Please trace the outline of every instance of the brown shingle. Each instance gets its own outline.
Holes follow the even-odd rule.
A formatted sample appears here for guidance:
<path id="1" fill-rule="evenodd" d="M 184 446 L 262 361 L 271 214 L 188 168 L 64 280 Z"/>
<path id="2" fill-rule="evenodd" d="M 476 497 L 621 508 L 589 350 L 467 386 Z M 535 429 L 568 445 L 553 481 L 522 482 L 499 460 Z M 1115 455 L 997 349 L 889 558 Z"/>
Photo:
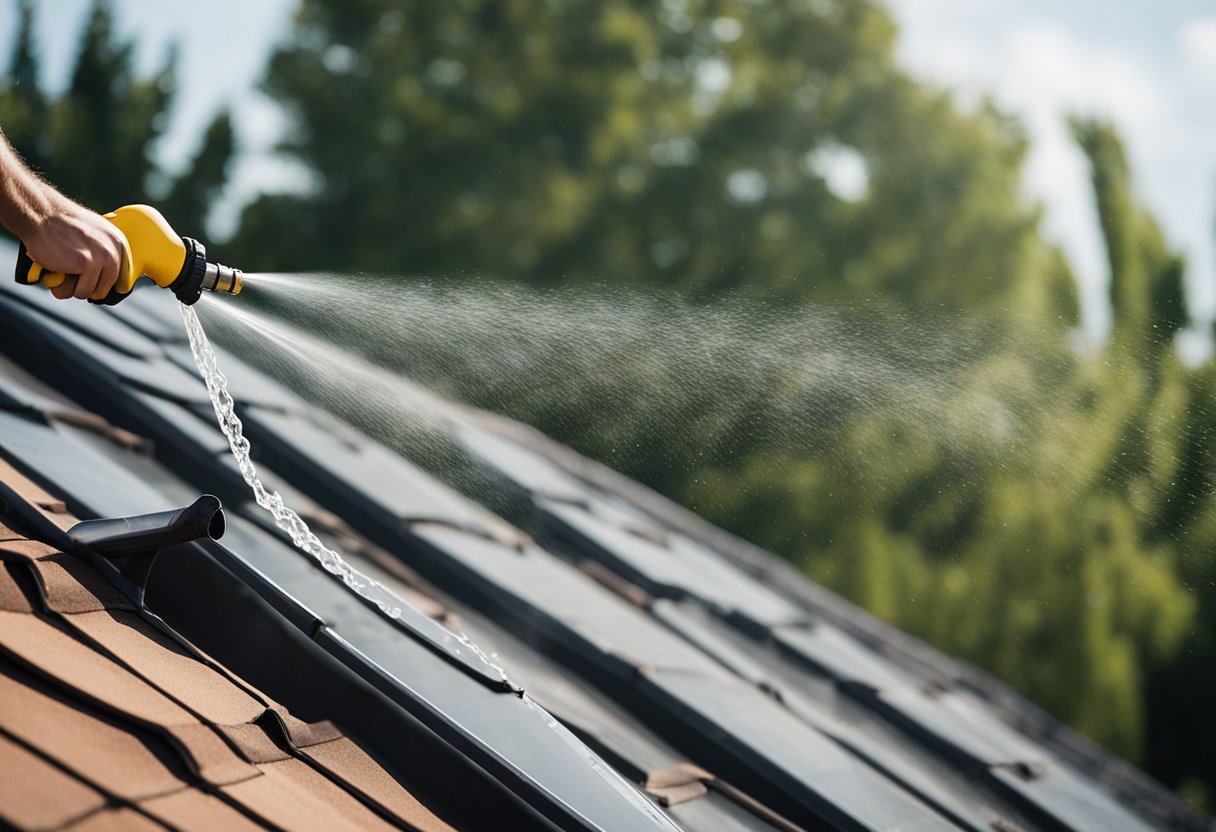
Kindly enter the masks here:
<path id="1" fill-rule="evenodd" d="M 139 808 L 166 825 L 180 829 L 209 829 L 227 832 L 250 832 L 262 829 L 261 825 L 219 798 L 195 789 L 185 789 L 169 795 L 142 801 Z"/>
<path id="2" fill-rule="evenodd" d="M 290 758 L 289 754 L 277 745 L 259 725 L 244 724 L 243 725 L 225 726 L 220 727 L 220 731 L 225 735 L 231 744 L 235 746 L 246 759 L 253 763 L 265 763 L 274 762 Z"/>
<path id="3" fill-rule="evenodd" d="M 95 702 L 137 721 L 164 726 L 189 724 L 196 721 L 188 712 L 121 666 L 72 636 L 62 624 L 57 626 L 39 615 L 7 612 L 0 612 L 0 648 L 23 661 L 39 674 L 55 680 L 81 697 Z"/>
<path id="4" fill-rule="evenodd" d="M 63 828 L 63 832 L 160 832 L 166 828 L 134 810 L 125 808 L 103 809 Z"/>
<path id="5" fill-rule="evenodd" d="M 4 773 L 0 778 L 0 820 L 19 828 L 40 829 L 56 828 L 99 809 L 105 805 L 106 800 L 101 794 L 71 775 L 4 736 L 0 735 L 0 764 Z"/>
<path id="6" fill-rule="evenodd" d="M 37 590 L 27 569 L 23 565 L 0 562 L 0 610 L 6 611 L 28 613 L 33 611 L 38 600 Z"/>
<path id="7" fill-rule="evenodd" d="M 168 726 L 163 729 L 173 746 L 180 751 L 189 769 L 199 778 L 209 784 L 217 787 L 244 781 L 258 775 L 257 769 L 237 754 L 221 737 L 213 726 L 196 723 L 176 726 Z"/>
<path id="8" fill-rule="evenodd" d="M 257 719 L 266 709 L 265 703 L 257 701 L 222 675 L 188 653 L 168 637 L 158 632 L 135 614 L 118 610 L 87 613 L 70 617 L 68 624 L 119 658 L 136 674 L 198 714 L 202 719 L 218 724 L 240 724 Z"/>
<path id="9" fill-rule="evenodd" d="M 392 827 L 340 788 L 299 760 L 290 759 L 258 766 L 266 776 L 225 787 L 224 792 L 234 797 L 283 828 L 329 832 L 365 829 L 388 829 Z"/>
<path id="10" fill-rule="evenodd" d="M 291 744 L 297 748 L 302 748 L 335 739 L 341 736 L 341 732 L 329 721 L 322 721 L 310 723 L 300 720 L 289 713 L 283 708 L 271 702 L 271 711 L 274 718 L 282 727 L 288 737 Z"/>
<path id="11" fill-rule="evenodd" d="M 452 829 L 397 783 L 375 761 L 328 722 L 305 723 L 176 636 L 141 616 L 134 606 L 85 561 L 28 539 L 0 524 L 0 820 L 19 829 L 130 830 L 173 828 L 234 830 L 268 827 L 305 830 L 409 828 L 433 832 L 448 832 Z M 0 462 L 0 477 L 18 492 L 36 499 L 40 512 L 65 529 L 74 521 L 54 498 L 26 481 L 13 484 L 14 469 Z"/>
<path id="12" fill-rule="evenodd" d="M 0 662 L 0 729 L 58 763 L 77 777 L 108 794 L 133 801 L 174 791 L 187 785 L 187 773 L 174 752 L 156 737 L 136 734 L 125 726 L 107 719 L 82 703 L 51 690 L 43 683 L 6 663 Z M 11 770 L 6 760 L 5 771 Z"/>
<path id="13" fill-rule="evenodd" d="M 32 565 L 38 578 L 46 609 L 59 614 L 85 613 L 107 609 L 134 609 L 133 605 L 95 570 L 83 561 L 71 555 L 56 553 L 37 558 Z"/>
<path id="14" fill-rule="evenodd" d="M 63 530 L 70 528 L 77 520 L 65 511 L 65 503 L 23 475 L 6 460 L 0 458 L 0 479 L 46 519 Z"/>
<path id="15" fill-rule="evenodd" d="M 0 560 L 13 561 L 11 560 L 27 561 L 55 554 L 57 550 L 43 543 L 23 538 L 9 538 L 0 543 Z M 15 533 L 5 527 L 4 534 L 11 535 Z"/>

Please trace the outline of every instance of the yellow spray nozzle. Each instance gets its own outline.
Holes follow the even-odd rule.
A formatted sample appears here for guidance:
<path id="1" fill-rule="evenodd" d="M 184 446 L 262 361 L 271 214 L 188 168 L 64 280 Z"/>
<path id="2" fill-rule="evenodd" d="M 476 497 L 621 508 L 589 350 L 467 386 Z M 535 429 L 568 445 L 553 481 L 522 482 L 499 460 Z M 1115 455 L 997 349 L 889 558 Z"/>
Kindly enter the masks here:
<path id="1" fill-rule="evenodd" d="M 204 245 L 193 238 L 179 236 L 156 209 L 145 205 L 127 205 L 103 216 L 123 233 L 123 260 L 119 277 L 107 297 L 97 302 L 112 305 L 128 296 L 139 277 L 145 276 L 161 287 L 171 289 L 182 303 L 192 304 L 198 300 L 203 289 L 238 294 L 243 286 L 243 274 L 240 270 L 207 261 Z M 19 252 L 16 273 L 17 283 L 32 284 L 42 280 L 49 288 L 58 285 L 66 278 L 62 273 L 48 271 L 31 259 L 23 244 Z"/>
<path id="2" fill-rule="evenodd" d="M 144 274 L 161 287 L 170 287 L 186 265 L 188 250 L 185 242 L 169 225 L 159 211 L 146 205 L 128 205 L 103 216 L 123 233 L 124 240 L 123 265 L 115 290 L 124 295 L 130 292 L 135 281 Z"/>

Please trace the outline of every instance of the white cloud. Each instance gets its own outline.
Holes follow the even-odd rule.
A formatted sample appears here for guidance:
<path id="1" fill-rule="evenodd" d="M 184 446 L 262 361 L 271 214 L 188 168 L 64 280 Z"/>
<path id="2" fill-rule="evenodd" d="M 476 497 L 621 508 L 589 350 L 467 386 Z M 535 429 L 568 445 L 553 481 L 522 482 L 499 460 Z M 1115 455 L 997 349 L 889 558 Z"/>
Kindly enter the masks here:
<path id="1" fill-rule="evenodd" d="M 1211 86 L 1216 86 L 1216 18 L 1197 18 L 1183 24 L 1178 35 L 1183 53 L 1190 67 Z"/>

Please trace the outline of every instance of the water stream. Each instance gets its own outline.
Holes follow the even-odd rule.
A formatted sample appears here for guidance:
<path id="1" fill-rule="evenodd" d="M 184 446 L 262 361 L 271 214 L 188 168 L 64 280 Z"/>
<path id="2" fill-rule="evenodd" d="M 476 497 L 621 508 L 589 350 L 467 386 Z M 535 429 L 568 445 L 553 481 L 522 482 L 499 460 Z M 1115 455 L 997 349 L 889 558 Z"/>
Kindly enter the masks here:
<path id="1" fill-rule="evenodd" d="M 244 436 L 242 422 L 235 412 L 234 400 L 227 390 L 227 380 L 218 367 L 215 354 L 193 307 L 182 304 L 181 309 L 194 359 L 207 387 L 218 424 L 226 437 L 244 480 L 252 490 L 257 504 L 272 515 L 277 526 L 288 534 L 295 546 L 318 561 L 323 568 L 337 576 L 355 593 L 374 604 L 389 618 L 398 618 L 401 613 L 397 596 L 381 584 L 350 565 L 338 553 L 326 546 L 309 528 L 303 519 L 285 503 L 278 491 L 268 491 L 260 480 L 256 467 L 250 458 L 250 443 Z"/>
<path id="2" fill-rule="evenodd" d="M 338 553 L 324 545 L 296 512 L 286 505 L 278 492 L 266 490 L 250 457 L 250 442 L 244 437 L 242 422 L 235 412 L 234 401 L 227 388 L 227 380 L 217 364 L 216 356 L 193 307 L 181 304 L 181 311 L 195 362 L 206 384 L 218 423 L 228 441 L 244 480 L 252 490 L 258 505 L 272 514 L 278 527 L 287 533 L 295 546 L 315 559 L 329 572 L 341 578 L 345 585 L 361 597 L 374 603 L 386 616 L 395 619 L 400 617 L 399 599 L 389 589 L 350 565 Z M 542 718 L 550 729 L 556 732 L 616 791 L 653 822 L 665 828 L 674 828 L 666 816 L 634 787 L 576 738 L 547 711 L 520 690 L 521 696 L 528 708 Z M 501 668 L 462 632 L 451 634 L 452 639 L 470 650 L 499 674 L 504 682 L 516 687 Z"/>

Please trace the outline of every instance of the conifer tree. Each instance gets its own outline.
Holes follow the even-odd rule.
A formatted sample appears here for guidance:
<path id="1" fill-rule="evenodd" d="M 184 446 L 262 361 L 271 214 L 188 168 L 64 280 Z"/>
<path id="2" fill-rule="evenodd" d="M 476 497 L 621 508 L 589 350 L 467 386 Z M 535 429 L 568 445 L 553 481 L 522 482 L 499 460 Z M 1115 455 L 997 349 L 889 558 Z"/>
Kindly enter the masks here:
<path id="1" fill-rule="evenodd" d="M 198 229 L 193 234 L 201 235 L 213 205 L 227 183 L 230 165 L 235 153 L 235 139 L 231 116 L 223 111 L 213 119 L 204 134 L 200 148 L 190 165 L 174 182 L 166 197 L 159 202 L 162 212 L 173 222 L 184 228 Z"/>
<path id="2" fill-rule="evenodd" d="M 18 5 L 18 23 L 12 54 L 6 75 L 7 82 L 0 91 L 0 122 L 10 143 L 27 164 L 36 171 L 42 170 L 45 161 L 46 145 L 45 136 L 47 113 L 46 101 L 40 88 L 38 55 L 33 34 L 34 10 L 33 0 L 22 0 Z"/>
<path id="3" fill-rule="evenodd" d="M 171 52 L 162 68 L 148 77 L 139 77 L 134 68 L 134 44 L 118 35 L 110 0 L 95 0 L 89 10 L 66 92 L 52 101 L 40 85 L 37 44 L 34 39 L 35 4 L 26 0 L 19 5 L 19 24 L 9 71 L 0 88 L 0 122 L 11 142 L 31 166 L 74 200 L 103 213 L 128 203 L 160 203 L 154 179 L 165 179 L 173 224 L 202 236 L 209 207 L 223 186 L 234 149 L 230 116 L 219 113 L 202 139 L 199 152 L 178 178 L 167 177 L 155 160 L 156 145 L 168 125 L 175 88 L 175 56 Z"/>

